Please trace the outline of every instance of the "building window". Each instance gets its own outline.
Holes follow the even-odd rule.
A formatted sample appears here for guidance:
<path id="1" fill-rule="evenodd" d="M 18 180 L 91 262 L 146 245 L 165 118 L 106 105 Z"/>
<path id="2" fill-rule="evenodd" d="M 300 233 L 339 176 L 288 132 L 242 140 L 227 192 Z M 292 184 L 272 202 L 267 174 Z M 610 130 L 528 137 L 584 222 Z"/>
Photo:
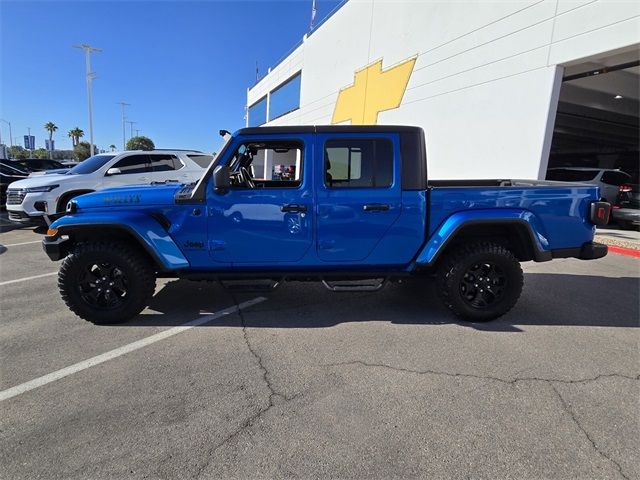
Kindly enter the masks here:
<path id="1" fill-rule="evenodd" d="M 264 124 L 267 120 L 266 113 L 267 115 L 267 97 L 265 96 L 248 108 L 249 119 L 248 124 L 249 127 L 255 127 Z"/>
<path id="2" fill-rule="evenodd" d="M 383 139 L 347 139 L 343 140 L 328 140 L 325 144 L 325 185 L 331 188 L 346 188 L 350 187 L 369 188 L 385 188 L 391 186 L 393 179 L 393 148 L 390 141 Z"/>
<path id="3" fill-rule="evenodd" d="M 269 120 L 273 120 L 297 109 L 300 107 L 301 77 L 301 72 L 298 73 L 272 91 L 270 95 L 269 112 Z"/>

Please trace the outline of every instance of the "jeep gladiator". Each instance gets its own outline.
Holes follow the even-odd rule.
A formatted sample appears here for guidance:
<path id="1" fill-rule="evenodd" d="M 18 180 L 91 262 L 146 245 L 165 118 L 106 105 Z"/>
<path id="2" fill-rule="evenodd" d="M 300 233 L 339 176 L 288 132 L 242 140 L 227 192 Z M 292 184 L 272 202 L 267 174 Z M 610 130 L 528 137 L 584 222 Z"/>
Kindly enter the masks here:
<path id="1" fill-rule="evenodd" d="M 98 324 L 124 322 L 143 310 L 154 293 L 156 278 L 165 277 L 218 281 L 233 287 L 270 289 L 282 281 L 320 281 L 333 291 L 376 290 L 387 282 L 424 274 L 435 275 L 444 304 L 455 314 L 469 321 L 488 321 L 506 313 L 517 303 L 524 282 L 520 262 L 572 257 L 587 260 L 606 256 L 608 247 L 592 242 L 596 225 L 607 223 L 611 205 L 601 201 L 597 187 L 538 180 L 509 180 L 429 181 L 423 129 L 405 126 L 295 126 L 243 128 L 232 135 L 224 131 L 225 145 L 196 184 L 165 183 L 109 189 L 76 197 L 67 204 L 65 215 L 52 222 L 42 244 L 52 261 L 63 259 L 59 273 L 59 287 L 63 300 L 79 317 Z"/>

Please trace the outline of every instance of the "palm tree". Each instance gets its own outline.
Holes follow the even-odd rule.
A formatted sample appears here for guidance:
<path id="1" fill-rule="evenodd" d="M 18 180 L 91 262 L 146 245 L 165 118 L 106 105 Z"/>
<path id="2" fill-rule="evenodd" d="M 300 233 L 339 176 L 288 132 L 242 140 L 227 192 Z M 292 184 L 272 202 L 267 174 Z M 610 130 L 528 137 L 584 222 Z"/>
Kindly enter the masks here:
<path id="1" fill-rule="evenodd" d="M 75 128 L 69 131 L 68 134 L 69 137 L 72 138 L 73 147 L 77 146 L 80 140 L 80 138 L 84 136 L 84 134 L 83 130 L 78 127 L 75 127 Z"/>
<path id="2" fill-rule="evenodd" d="M 53 133 L 58 130 L 58 127 L 52 122 L 48 122 L 44 125 L 45 131 L 46 129 L 49 133 L 49 146 L 50 144 L 49 152 L 49 156 L 51 159 L 51 153 L 53 149 L 51 147 Z"/>

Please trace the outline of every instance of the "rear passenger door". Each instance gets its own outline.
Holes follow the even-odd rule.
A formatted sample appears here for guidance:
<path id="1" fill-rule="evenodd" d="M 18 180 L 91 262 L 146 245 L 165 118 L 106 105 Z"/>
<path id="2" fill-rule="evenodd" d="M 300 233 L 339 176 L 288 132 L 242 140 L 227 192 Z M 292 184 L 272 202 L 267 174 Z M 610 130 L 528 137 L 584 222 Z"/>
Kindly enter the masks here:
<path id="1" fill-rule="evenodd" d="M 151 170 L 150 177 L 150 181 L 162 182 L 169 180 L 174 180 L 182 182 L 188 179 L 185 166 L 176 155 L 165 153 L 154 153 L 148 155 L 150 162 Z"/>
<path id="2" fill-rule="evenodd" d="M 399 160 L 400 156 L 395 135 L 375 134 L 354 134 L 346 138 L 342 135 L 318 134 L 316 138 L 317 206 L 317 254 L 321 261 L 335 264 L 354 263 L 364 264 L 401 212 L 401 194 Z M 378 255 L 376 261 L 381 261 Z"/>

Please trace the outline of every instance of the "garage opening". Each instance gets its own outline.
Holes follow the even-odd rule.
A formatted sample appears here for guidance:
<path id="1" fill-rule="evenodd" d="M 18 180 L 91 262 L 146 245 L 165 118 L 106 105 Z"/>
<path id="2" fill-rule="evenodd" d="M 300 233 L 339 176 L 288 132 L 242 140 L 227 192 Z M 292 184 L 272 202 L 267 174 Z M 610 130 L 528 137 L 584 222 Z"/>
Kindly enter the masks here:
<path id="1" fill-rule="evenodd" d="M 547 178 L 555 180 L 592 182 L 600 185 L 610 183 L 612 187 L 609 200 L 613 202 L 620 184 L 638 184 L 640 175 L 640 51 L 637 47 L 628 51 L 605 55 L 582 62 L 565 66 L 548 165 Z M 600 170 L 597 179 L 592 170 Z"/>

